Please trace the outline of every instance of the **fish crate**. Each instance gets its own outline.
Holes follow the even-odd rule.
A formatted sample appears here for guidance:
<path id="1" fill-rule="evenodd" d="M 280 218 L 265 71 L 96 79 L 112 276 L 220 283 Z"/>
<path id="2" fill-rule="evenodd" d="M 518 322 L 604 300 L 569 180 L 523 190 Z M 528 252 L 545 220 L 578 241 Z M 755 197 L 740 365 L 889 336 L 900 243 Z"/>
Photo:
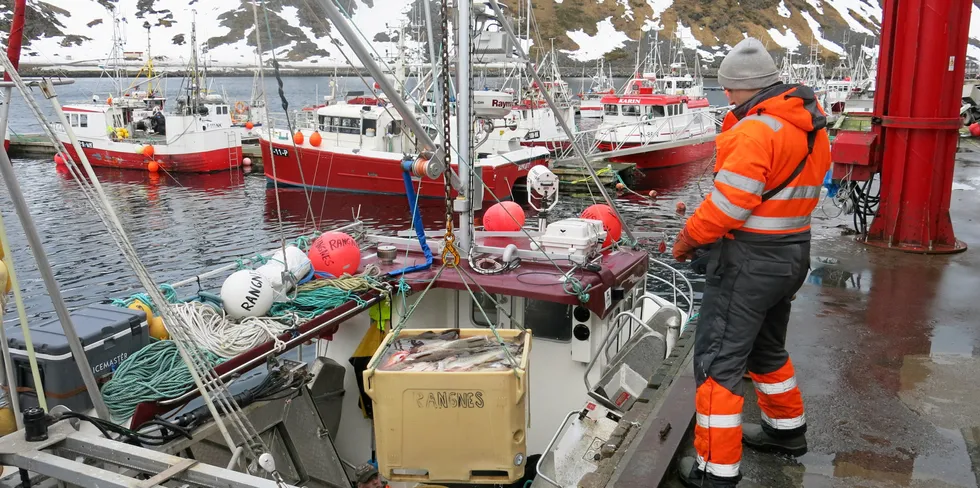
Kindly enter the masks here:
<path id="1" fill-rule="evenodd" d="M 365 389 L 373 403 L 377 458 L 381 475 L 392 481 L 425 483 L 510 484 L 522 478 L 525 470 L 528 405 L 528 365 L 532 334 L 528 329 L 523 337 L 523 351 L 517 359 L 518 369 L 471 371 L 384 371 L 376 366 L 363 372 Z M 457 329 L 405 329 L 398 335 L 399 341 L 428 332 L 445 333 Z M 490 329 L 458 329 L 460 339 L 494 334 Z M 395 337 L 390 333 L 376 352 L 371 363 L 377 365 Z M 505 340 L 516 341 L 522 330 L 501 329 L 496 332 Z"/>

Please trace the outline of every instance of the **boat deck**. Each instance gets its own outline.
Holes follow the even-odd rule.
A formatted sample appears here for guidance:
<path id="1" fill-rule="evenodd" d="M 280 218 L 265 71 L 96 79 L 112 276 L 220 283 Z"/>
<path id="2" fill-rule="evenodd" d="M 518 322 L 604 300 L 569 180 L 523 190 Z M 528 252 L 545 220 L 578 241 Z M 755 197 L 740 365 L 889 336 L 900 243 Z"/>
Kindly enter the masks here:
<path id="1" fill-rule="evenodd" d="M 980 145 L 974 139 L 961 139 L 952 195 L 951 214 L 956 236 L 970 246 L 966 252 L 947 256 L 929 256 L 887 251 L 863 245 L 841 234 L 842 226 L 848 226 L 850 216 L 827 219 L 818 207 L 814 215 L 813 268 L 794 305 L 787 346 L 792 357 L 807 410 L 809 453 L 798 459 L 762 454 L 746 449 L 741 466 L 744 478 L 740 486 L 789 487 L 975 487 L 980 485 L 980 323 L 980 272 Z M 759 422 L 759 412 L 751 384 L 746 385 L 745 422 Z M 637 463 L 622 463 L 619 479 L 647 468 Z M 682 487 L 672 474 L 662 486 Z M 614 480 L 608 486 L 634 486 Z"/>

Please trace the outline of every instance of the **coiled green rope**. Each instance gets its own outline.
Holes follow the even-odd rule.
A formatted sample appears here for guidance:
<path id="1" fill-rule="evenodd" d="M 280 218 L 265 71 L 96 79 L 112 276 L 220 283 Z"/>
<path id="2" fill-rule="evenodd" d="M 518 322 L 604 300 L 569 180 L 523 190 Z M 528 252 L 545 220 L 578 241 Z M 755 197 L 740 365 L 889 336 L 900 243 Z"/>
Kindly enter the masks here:
<path id="1" fill-rule="evenodd" d="M 152 301 L 147 293 L 136 293 L 125 299 L 115 299 L 112 301 L 112 305 L 125 308 L 138 300 L 149 306 L 153 313 L 158 313 Z M 181 302 L 174 287 L 168 284 L 161 284 L 160 289 L 168 303 L 179 303 Z"/>
<path id="2" fill-rule="evenodd" d="M 154 342 L 131 355 L 120 364 L 112 377 L 102 388 L 102 394 L 106 404 L 115 419 L 124 419 L 131 417 L 139 403 L 177 397 L 194 387 L 194 381 L 174 342 L 169 340 Z M 212 367 L 222 363 L 223 359 L 205 350 L 205 355 Z"/>

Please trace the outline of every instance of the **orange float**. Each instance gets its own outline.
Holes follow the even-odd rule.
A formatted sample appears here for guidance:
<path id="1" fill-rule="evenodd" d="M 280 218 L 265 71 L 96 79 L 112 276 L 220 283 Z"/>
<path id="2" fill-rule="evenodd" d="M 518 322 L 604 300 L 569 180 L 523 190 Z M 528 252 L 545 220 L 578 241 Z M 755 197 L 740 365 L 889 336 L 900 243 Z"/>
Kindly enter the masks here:
<path id="1" fill-rule="evenodd" d="M 320 146 L 321 142 L 322 142 L 322 138 L 318 131 L 315 131 L 310 137 L 309 142 L 312 146 L 316 147 Z"/>
<path id="2" fill-rule="evenodd" d="M 484 229 L 488 231 L 497 231 L 501 232 L 521 230 L 526 220 L 525 212 L 520 205 L 512 201 L 505 201 L 493 205 L 484 213 L 483 217 Z"/>
<path id="3" fill-rule="evenodd" d="M 299 145 L 303 144 L 304 140 L 304 136 L 302 132 L 301 131 L 297 131 L 293 136 L 293 140 L 295 144 Z"/>
<path id="4" fill-rule="evenodd" d="M 335 277 L 339 277 L 346 273 L 353 275 L 358 269 L 361 257 L 359 247 L 351 236 L 342 232 L 326 232 L 316 239 L 308 252 L 308 256 L 315 271 L 327 273 Z"/>
<path id="5" fill-rule="evenodd" d="M 151 161 L 148 163 L 147 167 L 148 171 L 152 173 L 156 173 L 158 172 L 160 168 L 160 164 L 156 161 Z"/>
<path id="6" fill-rule="evenodd" d="M 622 225 L 612 208 L 604 204 L 595 204 L 585 209 L 580 216 L 582 219 L 598 220 L 603 223 L 603 227 L 607 234 L 605 241 L 603 243 L 604 248 L 619 240 L 622 234 Z"/>
<path id="7" fill-rule="evenodd" d="M 145 145 L 142 152 L 144 156 L 149 157 L 147 158 L 152 158 L 155 152 L 154 146 L 152 145 Z"/>
<path id="8" fill-rule="evenodd" d="M 254 124 L 250 121 L 249 121 L 245 123 L 245 127 L 247 130 L 251 130 L 254 128 Z"/>

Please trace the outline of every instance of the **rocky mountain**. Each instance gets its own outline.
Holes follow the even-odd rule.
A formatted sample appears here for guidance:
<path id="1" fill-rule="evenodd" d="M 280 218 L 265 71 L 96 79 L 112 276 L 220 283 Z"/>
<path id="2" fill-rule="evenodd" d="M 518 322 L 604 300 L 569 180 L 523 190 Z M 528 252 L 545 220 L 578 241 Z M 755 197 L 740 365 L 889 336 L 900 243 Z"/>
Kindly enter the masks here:
<path id="1" fill-rule="evenodd" d="M 94 67 L 104 62 L 112 48 L 113 30 L 117 31 L 120 50 L 128 52 L 132 62 L 149 49 L 159 64 L 181 66 L 190 58 L 191 26 L 196 22 L 197 40 L 214 66 L 250 66 L 256 64 L 256 30 L 266 58 L 274 56 L 284 64 L 308 67 L 346 65 L 345 55 L 353 58 L 341 39 L 333 43 L 331 27 L 321 9 L 321 0 L 255 0 L 261 6 L 255 9 L 251 0 L 29 0 L 25 37 L 24 64 L 55 65 L 68 70 L 77 67 Z M 824 60 L 855 50 L 862 45 L 873 45 L 881 23 L 881 0 L 540 0 L 532 2 L 535 43 L 540 48 L 552 40 L 567 62 L 590 62 L 602 57 L 614 63 L 629 64 L 635 57 L 638 41 L 643 37 L 645 46 L 656 29 L 662 39 L 679 39 L 688 50 L 697 50 L 708 63 L 747 35 L 762 39 L 774 51 L 792 50 L 808 56 L 812 45 Z M 421 0 L 342 0 L 342 5 L 380 57 L 393 55 L 398 34 L 397 26 L 409 19 L 411 25 L 421 23 Z M 12 0 L 0 0 L 0 27 L 4 43 L 12 16 Z M 974 6 L 972 34 L 980 39 L 980 7 Z M 401 34 L 424 42 L 424 33 L 410 29 Z M 980 42 L 973 40 L 970 55 L 980 58 Z M 419 43 L 408 42 L 421 51 Z"/>

